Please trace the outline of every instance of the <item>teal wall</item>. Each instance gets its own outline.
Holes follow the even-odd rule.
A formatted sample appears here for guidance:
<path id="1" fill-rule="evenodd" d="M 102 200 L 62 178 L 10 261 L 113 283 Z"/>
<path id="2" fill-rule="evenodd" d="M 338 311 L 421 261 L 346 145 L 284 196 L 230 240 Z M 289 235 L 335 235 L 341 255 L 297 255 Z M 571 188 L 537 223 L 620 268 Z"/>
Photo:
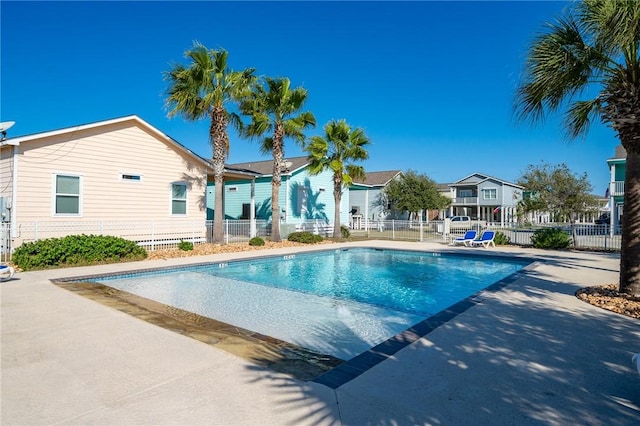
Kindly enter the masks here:
<path id="1" fill-rule="evenodd" d="M 321 220 L 325 222 L 332 222 L 334 217 L 334 203 L 332 173 L 327 170 L 316 176 L 310 176 L 305 168 L 290 175 L 283 176 L 279 197 L 279 202 L 281 213 L 286 219 L 283 223 L 296 224 L 308 220 Z M 229 219 L 241 219 L 243 210 L 243 204 L 250 204 L 251 181 L 249 180 L 225 182 L 225 217 Z M 271 219 L 271 177 L 257 178 L 255 184 L 255 199 L 256 219 Z M 212 220 L 215 200 L 215 188 L 213 182 L 209 182 L 207 189 L 207 219 Z M 349 218 L 348 212 L 349 198 L 348 191 L 344 191 L 341 203 L 341 223 L 348 224 Z"/>
<path id="2" fill-rule="evenodd" d="M 615 181 L 624 181 L 625 179 L 626 167 L 626 163 L 621 163 L 623 164 L 616 164 L 615 167 Z"/>

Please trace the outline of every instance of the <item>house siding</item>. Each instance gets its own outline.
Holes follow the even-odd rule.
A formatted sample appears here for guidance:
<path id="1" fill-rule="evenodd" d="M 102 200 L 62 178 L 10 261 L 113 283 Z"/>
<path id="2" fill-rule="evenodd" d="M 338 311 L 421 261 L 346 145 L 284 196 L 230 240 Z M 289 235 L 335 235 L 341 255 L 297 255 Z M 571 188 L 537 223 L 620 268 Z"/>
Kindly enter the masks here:
<path id="1" fill-rule="evenodd" d="M 351 187 L 353 188 L 349 192 L 350 203 L 347 210 L 349 210 L 353 207 L 359 207 L 360 212 L 359 213 L 363 218 L 367 218 L 371 220 L 387 219 L 386 206 L 381 204 L 382 188 L 372 188 L 360 189 Z"/>
<path id="2" fill-rule="evenodd" d="M 0 148 L 0 197 L 4 197 L 7 202 L 11 202 L 13 194 L 13 157 L 12 155 L 14 147 L 12 146 L 4 146 Z"/>
<path id="3" fill-rule="evenodd" d="M 123 122 L 82 131 L 78 134 L 67 133 L 22 143 L 19 147 L 18 173 L 19 191 L 16 208 L 19 221 L 110 221 L 204 219 L 206 174 L 203 166 L 131 122 Z M 61 216 L 54 215 L 54 177 L 56 173 L 79 175 L 82 181 L 81 205 L 81 215 Z M 171 186 L 172 182 L 185 182 L 187 186 L 187 215 L 171 215 Z M 141 181 L 121 181 L 120 173 L 137 174 L 143 176 Z"/>
<path id="4" fill-rule="evenodd" d="M 323 172 L 318 175 L 310 176 L 306 167 L 291 174 L 283 176 L 279 192 L 279 202 L 281 214 L 285 218 L 284 223 L 291 224 L 298 224 L 308 220 L 321 220 L 327 222 L 332 222 L 334 217 L 334 206 L 332 173 L 328 171 Z M 225 182 L 225 218 L 238 219 L 242 217 L 242 205 L 250 203 L 251 180 L 234 180 Z M 256 219 L 271 219 L 271 176 L 267 177 L 255 178 L 255 201 Z M 213 182 L 209 182 L 207 190 L 207 217 L 212 217 L 215 200 L 215 188 Z M 348 192 L 344 190 L 341 202 L 341 224 L 348 224 L 348 211 L 349 199 Z M 303 201 L 300 197 L 301 193 L 298 188 L 306 188 L 307 198 L 303 208 Z M 231 187 L 237 188 L 232 192 Z M 324 191 L 319 190 L 324 187 Z"/>

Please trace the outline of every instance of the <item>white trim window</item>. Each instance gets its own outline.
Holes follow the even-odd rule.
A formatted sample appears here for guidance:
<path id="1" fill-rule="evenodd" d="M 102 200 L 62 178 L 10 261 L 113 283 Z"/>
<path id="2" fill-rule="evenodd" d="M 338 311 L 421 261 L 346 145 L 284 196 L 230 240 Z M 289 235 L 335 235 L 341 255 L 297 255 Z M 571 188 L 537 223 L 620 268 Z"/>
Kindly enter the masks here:
<path id="1" fill-rule="evenodd" d="M 53 214 L 56 216 L 80 216 L 82 213 L 82 176 L 73 174 L 55 173 L 53 176 Z"/>
<path id="2" fill-rule="evenodd" d="M 486 188 L 482 190 L 483 192 L 483 199 L 486 200 L 497 200 L 497 188 Z"/>
<path id="3" fill-rule="evenodd" d="M 180 182 L 176 182 L 171 184 L 171 215 L 187 215 L 187 184 Z"/>

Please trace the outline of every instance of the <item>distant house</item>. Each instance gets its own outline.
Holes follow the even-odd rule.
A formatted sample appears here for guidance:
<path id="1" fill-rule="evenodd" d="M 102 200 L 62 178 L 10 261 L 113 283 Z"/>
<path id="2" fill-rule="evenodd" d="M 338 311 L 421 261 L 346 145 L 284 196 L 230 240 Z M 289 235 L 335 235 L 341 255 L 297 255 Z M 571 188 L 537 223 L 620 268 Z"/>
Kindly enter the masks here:
<path id="1" fill-rule="evenodd" d="M 363 180 L 354 180 L 349 189 L 349 212 L 355 217 L 357 221 L 365 219 L 372 220 L 401 219 L 402 213 L 395 211 L 385 198 L 383 190 L 392 180 L 397 178 L 403 173 L 399 170 L 368 172 Z M 402 218 L 407 218 L 405 213 Z M 357 229 L 360 225 L 355 226 Z"/>
<path id="2" fill-rule="evenodd" d="M 621 224 L 621 220 L 624 210 L 625 177 L 626 171 L 626 159 L 627 155 L 626 151 L 622 145 L 618 145 L 615 149 L 614 157 L 607 160 L 607 162 L 610 172 L 610 180 L 609 187 L 607 191 L 607 197 L 609 202 L 611 225 L 615 227 Z"/>
<path id="3" fill-rule="evenodd" d="M 279 197 L 280 222 L 286 228 L 284 232 L 289 232 L 304 224 L 313 222 L 328 224 L 334 220 L 334 202 L 332 172 L 327 170 L 317 175 L 310 175 L 308 170 L 309 162 L 307 157 L 286 158 L 282 166 L 282 181 Z M 255 202 L 254 209 L 255 219 L 272 221 L 271 197 L 272 193 L 271 181 L 273 170 L 273 160 L 268 160 L 233 164 L 228 165 L 228 169 L 254 173 L 256 176 L 253 188 Z M 244 179 L 226 179 L 224 193 L 225 217 L 232 219 L 249 219 L 251 214 L 251 200 L 252 183 Z M 209 182 L 207 192 L 207 215 L 212 218 L 215 195 L 215 188 L 213 182 Z M 347 225 L 349 220 L 348 197 L 343 197 L 341 203 L 341 223 Z"/>
<path id="4" fill-rule="evenodd" d="M 452 203 L 449 209 L 449 216 L 469 216 L 473 219 L 496 223 L 515 222 L 517 218 L 516 208 L 517 204 L 522 198 L 524 188 L 520 185 L 480 173 L 474 173 L 449 185 L 451 192 Z"/>
<path id="5" fill-rule="evenodd" d="M 135 223 L 162 222 L 175 235 L 179 234 L 205 236 L 206 196 L 207 180 L 212 171 L 211 164 L 137 116 L 132 115 L 124 117 L 8 139 L 0 142 L 0 204 L 3 221 L 12 223 L 13 246 L 35 239 L 83 232 L 87 229 L 95 229 L 95 233 L 100 233 L 130 236 L 139 231 Z M 249 172 L 227 170 L 227 179 L 250 179 L 253 175 Z M 108 225 L 117 221 L 130 223 L 129 230 L 109 230 Z"/>

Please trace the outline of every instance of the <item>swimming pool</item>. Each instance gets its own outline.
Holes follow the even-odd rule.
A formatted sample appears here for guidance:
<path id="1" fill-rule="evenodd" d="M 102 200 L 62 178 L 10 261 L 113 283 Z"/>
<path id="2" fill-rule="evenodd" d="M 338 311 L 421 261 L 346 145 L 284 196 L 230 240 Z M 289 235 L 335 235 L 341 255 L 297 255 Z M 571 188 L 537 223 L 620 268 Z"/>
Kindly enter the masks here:
<path id="1" fill-rule="evenodd" d="M 353 248 L 194 266 L 102 277 L 91 280 L 109 286 L 191 312 L 286 341 L 322 353 L 348 360 L 463 299 L 520 270 L 530 262 L 517 259 L 503 259 L 421 252 L 359 248 Z"/>

